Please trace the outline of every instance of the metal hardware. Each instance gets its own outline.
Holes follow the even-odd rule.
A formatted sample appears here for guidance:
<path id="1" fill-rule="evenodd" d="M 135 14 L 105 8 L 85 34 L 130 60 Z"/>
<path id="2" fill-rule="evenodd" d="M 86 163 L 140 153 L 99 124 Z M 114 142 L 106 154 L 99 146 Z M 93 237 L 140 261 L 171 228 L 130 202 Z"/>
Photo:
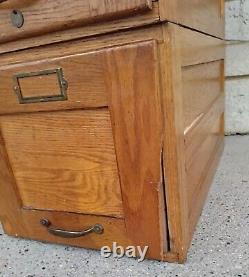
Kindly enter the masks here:
<path id="1" fill-rule="evenodd" d="M 100 234 L 104 233 L 104 229 L 102 225 L 100 224 L 95 224 L 95 225 L 90 227 L 85 230 L 81 231 L 68 231 L 60 229 L 55 229 L 57 228 L 52 227 L 52 223 L 47 219 L 41 219 L 41 221 L 40 222 L 42 226 L 46 227 L 48 231 L 50 234 L 64 238 L 76 238 L 84 236 L 91 233 Z"/>
<path id="2" fill-rule="evenodd" d="M 24 22 L 24 17 L 21 11 L 17 10 L 13 10 L 10 15 L 11 21 L 13 25 L 14 26 L 18 28 L 21 28 L 23 26 Z"/>
<path id="3" fill-rule="evenodd" d="M 47 70 L 36 72 L 22 73 L 14 75 L 13 77 L 14 85 L 13 89 L 16 94 L 17 94 L 19 101 L 20 104 L 37 103 L 41 102 L 58 101 L 62 101 L 67 100 L 67 94 L 68 82 L 64 79 L 63 72 L 62 68 L 59 68 L 55 69 Z M 23 78 L 35 77 L 38 76 L 49 75 L 52 74 L 56 74 L 57 76 L 60 92 L 59 90 L 58 95 L 49 95 L 49 93 L 45 96 L 39 96 L 25 97 L 22 92 L 19 80 Z"/>

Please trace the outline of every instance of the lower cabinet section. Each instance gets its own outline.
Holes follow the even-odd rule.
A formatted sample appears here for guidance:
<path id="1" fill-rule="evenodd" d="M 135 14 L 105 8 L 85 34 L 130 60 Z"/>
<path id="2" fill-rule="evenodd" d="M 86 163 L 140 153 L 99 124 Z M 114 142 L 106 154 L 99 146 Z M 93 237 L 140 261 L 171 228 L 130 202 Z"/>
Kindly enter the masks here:
<path id="1" fill-rule="evenodd" d="M 88 40 L 42 47 L 19 52 L 0 57 L 0 157 L 0 215 L 5 232 L 10 235 L 44 241 L 97 249 L 106 246 L 112 247 L 114 241 L 123 247 L 132 246 L 148 247 L 146 258 L 175 262 L 185 262 L 189 243 L 213 176 L 222 146 L 224 101 L 223 88 L 223 57 L 219 40 L 211 37 L 209 42 L 217 59 L 208 59 L 204 47 L 199 47 L 199 60 L 188 52 L 192 40 L 192 35 L 200 41 L 207 41 L 207 36 L 170 24 L 164 24 L 153 27 L 100 37 L 96 41 Z M 188 66 L 183 64 L 187 52 Z"/>

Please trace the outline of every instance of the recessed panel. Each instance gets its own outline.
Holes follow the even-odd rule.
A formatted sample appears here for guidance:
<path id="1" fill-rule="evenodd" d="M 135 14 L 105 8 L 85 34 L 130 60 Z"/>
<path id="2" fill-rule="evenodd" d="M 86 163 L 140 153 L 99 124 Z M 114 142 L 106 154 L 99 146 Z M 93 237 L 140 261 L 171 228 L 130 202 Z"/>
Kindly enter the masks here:
<path id="1" fill-rule="evenodd" d="M 1 118 L 2 131 L 10 161 L 16 180 L 18 190 L 24 207 L 33 209 L 63 211 L 92 214 L 108 215 L 122 217 L 123 213 L 119 180 L 109 112 L 106 108 L 100 110 L 78 111 L 39 113 L 14 116 L 5 116 Z"/>

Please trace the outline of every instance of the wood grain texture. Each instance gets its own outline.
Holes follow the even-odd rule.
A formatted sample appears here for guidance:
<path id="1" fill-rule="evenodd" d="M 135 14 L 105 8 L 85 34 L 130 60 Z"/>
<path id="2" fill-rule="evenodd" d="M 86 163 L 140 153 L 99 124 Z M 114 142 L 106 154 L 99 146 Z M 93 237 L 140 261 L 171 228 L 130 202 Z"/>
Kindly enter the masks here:
<path id="1" fill-rule="evenodd" d="M 159 0 L 160 14 L 161 20 L 168 20 L 175 23 L 187 26 L 192 28 L 203 32 L 220 38 L 224 38 L 224 0 L 167 0 Z"/>
<path id="2" fill-rule="evenodd" d="M 159 13 L 159 9 L 158 2 L 152 2 L 152 9 L 144 13 L 140 13 L 135 16 L 132 16 L 116 19 L 109 21 L 104 21 L 100 23 L 93 23 L 89 25 L 71 28 L 68 30 L 57 31 L 50 33 L 42 35 L 38 35 L 34 37 L 29 37 L 20 39 L 16 41 L 11 41 L 0 44 L 0 53 L 6 53 L 15 51 L 19 49 L 26 49 L 31 47 L 38 46 L 60 42 L 65 41 L 69 41 L 73 39 L 81 38 L 85 38 L 93 37 L 100 34 L 104 35 L 105 34 L 112 33 L 116 31 L 121 31 L 129 29 L 133 29 L 134 32 L 137 27 L 152 25 L 160 21 Z"/>
<path id="3" fill-rule="evenodd" d="M 196 189 L 194 196 L 195 201 L 192 202 L 192 208 L 191 206 L 192 213 L 190 217 L 189 218 L 189 227 L 190 225 L 189 234 L 189 246 L 191 242 L 193 235 L 194 232 L 203 208 L 211 185 L 218 166 L 224 147 L 224 134 L 222 131 L 219 139 L 217 139 L 215 147 L 214 146 L 213 151 L 210 156 L 211 157 L 206 166 L 205 171 L 202 176 L 199 186 Z"/>
<path id="4" fill-rule="evenodd" d="M 221 116 L 217 117 L 211 127 L 207 132 L 207 135 L 204 140 L 198 148 L 195 153 L 193 153 L 194 156 L 191 162 L 187 163 L 186 162 L 187 178 L 188 196 L 189 210 L 189 214 L 190 218 L 193 212 L 192 208 L 195 207 L 195 199 L 198 199 L 198 192 L 203 183 L 203 179 L 205 176 L 211 161 L 214 149 L 215 149 L 217 142 L 220 138 Z"/>
<path id="5" fill-rule="evenodd" d="M 169 244 L 170 256 L 173 254 L 177 256 L 177 262 L 184 262 L 187 254 L 187 237 L 186 230 L 188 230 L 187 211 L 187 198 L 185 168 L 184 137 L 183 112 L 182 86 L 181 77 L 181 64 L 179 28 L 173 24 L 163 25 L 164 42 L 159 47 L 161 79 L 160 80 L 161 85 L 162 103 L 164 118 L 163 122 L 164 126 L 163 150 L 164 166 L 166 180 L 165 189 L 166 193 L 167 213 L 168 225 L 170 241 Z"/>
<path id="6" fill-rule="evenodd" d="M 195 64 L 206 63 L 211 61 L 220 60 L 224 59 L 225 55 L 225 43 L 223 40 L 219 39 L 197 32 L 187 29 L 188 28 L 179 27 L 179 33 L 181 44 L 181 62 L 182 66 L 194 65 Z"/>
<path id="7" fill-rule="evenodd" d="M 103 63 L 103 51 L 94 51 L 96 52 L 76 54 L 69 56 L 64 55 L 53 59 L 49 59 L 49 52 L 47 52 L 47 59 L 21 63 L 0 68 L 0 88 L 1 92 L 0 101 L 0 114 L 23 112 L 44 111 L 65 109 L 82 108 L 103 107 L 107 106 L 107 94 L 103 76 L 105 69 Z M 41 72 L 45 70 L 53 70 L 58 68 L 62 68 L 63 74 L 65 79 L 68 83 L 67 94 L 67 101 L 57 101 L 38 103 L 33 103 L 20 105 L 16 94 L 13 88 L 14 87 L 13 76 L 20 73 Z M 43 76 L 22 78 L 19 82 L 23 96 L 33 96 L 48 95 L 55 91 L 54 93 L 60 94 L 57 77 L 55 74 L 54 78 L 44 75 Z M 35 77 L 38 81 L 34 81 Z"/>
<path id="8" fill-rule="evenodd" d="M 0 64 L 2 69 L 6 69 L 10 66 L 30 62 L 35 62 L 41 60 L 47 60 L 49 61 L 60 57 L 69 56 L 69 57 L 76 54 L 79 55 L 89 52 L 93 52 L 97 50 L 105 50 L 105 48 L 112 47 L 118 45 L 127 44 L 151 39 L 155 39 L 162 40 L 162 32 L 160 26 L 147 26 L 146 28 L 130 30 L 120 32 L 112 34 L 107 34 L 100 36 L 96 40 L 96 37 L 93 37 L 57 43 L 40 47 L 35 47 L 31 49 L 27 49 L 20 51 L 15 51 L 15 53 L 5 53 L 0 56 Z"/>
<path id="9" fill-rule="evenodd" d="M 54 243 L 76 246 L 94 249 L 99 249 L 104 246 L 112 247 L 113 240 L 120 245 L 126 246 L 131 245 L 128 236 L 127 238 L 125 223 L 123 219 L 113 218 L 103 216 L 83 215 L 62 212 L 48 211 L 33 211 L 23 209 L 22 212 L 23 221 L 26 227 L 26 232 L 21 232 L 17 235 L 21 237 Z M 57 237 L 48 233 L 47 229 L 40 224 L 40 220 L 44 218 L 49 219 L 54 227 L 69 231 L 81 231 L 97 223 L 102 225 L 104 229 L 104 233 L 100 235 L 92 233 L 80 238 L 68 239 Z"/>
<path id="10" fill-rule="evenodd" d="M 10 164 L 8 155 L 5 146 L 5 142 L 1 133 L 0 136 L 0 194 L 0 218 L 3 228 L 6 233 L 14 236 L 22 231 L 26 232 L 25 226 L 21 214 L 21 207 L 22 203 L 17 191 L 16 181 Z"/>
<path id="11" fill-rule="evenodd" d="M 44 96 L 56 96 L 61 94 L 60 83 L 59 85 L 58 77 L 56 73 L 52 73 L 54 74 L 45 75 L 33 76 L 31 77 L 19 78 L 18 82 L 21 90 L 22 97 L 25 98 Z"/>
<path id="12" fill-rule="evenodd" d="M 65 106 L 58 102 L 43 110 L 39 107 L 26 105 L 26 110 L 16 110 L 17 104 L 11 104 L 2 119 L 1 128 L 3 135 L 0 146 L 0 153 L 4 158 L 0 165 L 3 170 L 0 174 L 7 186 L 0 185 L 0 213 L 9 234 L 40 240 L 99 249 L 115 240 L 124 246 L 131 245 L 150 246 L 147 258 L 169 261 L 184 262 L 191 239 L 216 168 L 223 144 L 224 122 L 224 61 L 223 44 L 221 40 L 183 28 L 171 23 L 166 23 L 139 29 L 49 45 L 0 55 L 0 76 L 6 76 L 1 83 L 5 84 L 5 92 L 0 104 L 0 109 L 4 109 L 6 96 L 11 92 L 11 87 L 6 85 L 6 80 L 20 69 L 41 70 L 48 65 L 63 65 L 66 79 L 71 80 L 68 91 L 70 101 L 80 99 L 79 105 L 72 102 Z M 56 180 L 75 180 L 74 187 L 64 185 L 63 191 L 75 189 L 73 193 L 69 193 L 72 197 L 67 204 L 53 201 L 55 205 L 64 205 L 63 210 L 73 209 L 82 212 L 77 195 L 81 196 L 86 204 L 88 200 L 85 188 L 94 193 L 96 201 L 94 207 L 88 206 L 87 213 L 102 203 L 98 209 L 105 212 L 104 216 L 84 215 L 68 212 L 32 210 L 27 204 L 23 209 L 19 195 L 20 182 L 18 182 L 15 164 L 21 168 L 20 172 L 27 167 L 32 168 L 33 164 L 42 166 L 46 169 L 46 192 L 50 189 L 52 178 L 50 172 L 60 170 Z M 80 230 L 94 223 L 102 223 L 107 231 L 101 236 L 92 236 L 74 240 L 59 239 L 49 235 L 44 227 L 40 226 L 39 220 L 44 217 L 49 218 L 57 228 Z M 88 177 L 89 187 L 80 186 L 80 178 L 74 178 L 73 174 L 82 170 L 82 165 Z M 183 97 L 185 91 L 188 96 L 197 99 L 198 92 L 202 92 L 209 105 L 205 106 L 204 98 L 191 102 Z M 118 199 L 116 203 L 121 203 L 123 209 L 113 211 L 113 201 L 109 204 L 104 196 L 110 194 L 109 199 Z M 31 191 L 39 185 L 25 187 L 26 201 L 32 201 Z M 188 123 L 194 119 L 195 124 L 186 131 L 184 110 L 188 110 Z M 111 181 L 103 193 L 97 193 L 100 176 L 105 186 Z M 29 181 L 26 175 L 34 176 L 34 172 L 23 173 L 18 176 Z M 44 196 L 42 206 L 50 204 Z M 46 42 L 38 41 L 39 45 L 50 42 L 48 36 Z M 64 145 L 62 138 L 73 143 Z M 60 40 L 71 38 L 69 33 Z M 56 161 L 47 166 L 50 158 Z M 212 94 L 219 94 L 212 102 Z M 116 191 L 120 181 L 121 192 Z M 203 109 L 205 113 L 199 118 L 198 116 Z M 68 169 L 75 173 L 67 175 Z M 37 170 L 39 176 L 45 173 Z M 56 192 L 63 194 L 59 187 Z M 37 91 L 30 88 L 30 93 Z M 20 222 L 18 229 L 14 227 Z M 87 83 L 84 87 L 83 78 Z M 13 198 L 14 205 L 10 207 Z M 92 179 L 92 172 L 96 178 Z M 77 73 L 74 68 L 80 69 Z"/>
<path id="13" fill-rule="evenodd" d="M 136 44 L 118 47 L 109 50 L 106 54 L 106 79 L 109 89 L 109 97 L 112 120 L 119 172 L 120 173 L 121 187 L 127 233 L 133 245 L 149 246 L 148 257 L 156 259 L 162 259 L 166 234 L 161 231 L 165 228 L 160 223 L 160 218 L 164 212 L 164 208 L 160 203 L 160 193 L 162 186 L 161 158 L 162 144 L 162 127 L 158 78 L 158 66 L 156 41 L 149 41 Z"/>
<path id="14" fill-rule="evenodd" d="M 109 112 L 104 108 L 103 110 L 44 113 L 28 114 L 20 116 L 2 116 L 0 120 L 2 131 L 10 161 L 15 177 L 23 206 L 32 209 L 63 211 L 90 214 L 96 214 L 123 217 L 123 212 L 119 180 L 116 162 Z"/>
<path id="15" fill-rule="evenodd" d="M 189 164 L 190 165 L 195 157 L 194 153 L 195 154 L 202 143 L 209 134 L 210 130 L 212 130 L 212 127 L 214 123 L 224 112 L 224 95 L 221 93 L 219 97 L 214 102 L 208 111 L 200 117 L 198 119 L 189 130 L 185 133 L 185 137 L 184 139 L 185 143 L 186 159 L 186 163 L 187 163 L 186 167 L 187 169 Z"/>
<path id="16" fill-rule="evenodd" d="M 27 37 L 49 33 L 55 31 L 63 30 L 96 22 L 118 18 L 130 15 L 135 15 L 141 12 L 149 11 L 152 7 L 152 0 L 121 0 L 117 1 L 113 0 L 104 1 L 100 0 L 77 0 L 71 1 L 55 0 L 40 0 L 34 1 L 30 0 L 20 1 L 11 0 L 1 4 L 0 9 L 1 24 L 0 33 L 0 42 L 4 42 Z M 13 10 L 21 10 L 25 20 L 24 24 L 20 29 L 13 26 L 10 20 L 10 14 Z"/>
<path id="17" fill-rule="evenodd" d="M 221 124 L 217 127 L 217 120 L 224 111 L 223 82 L 223 61 L 216 61 L 223 59 L 224 55 L 223 45 L 220 40 L 195 32 L 186 29 L 170 23 L 164 26 L 164 42 L 160 44 L 161 72 L 162 99 L 164 114 L 164 153 L 166 184 L 166 197 L 170 243 L 170 252 L 166 253 L 165 257 L 171 259 L 173 255 L 177 256 L 178 263 L 185 261 L 188 247 L 190 242 L 208 190 L 211 184 L 218 158 L 221 154 L 221 151 L 215 156 L 215 148 L 219 146 L 218 142 L 222 140 L 224 134 L 220 128 Z M 200 153 L 204 153 L 207 149 L 213 152 L 210 157 L 215 157 L 215 162 L 211 159 L 207 161 L 201 161 L 204 169 L 200 178 L 194 178 L 196 171 L 194 167 L 188 167 L 192 162 L 199 166 L 198 157 L 193 157 L 194 151 L 199 153 L 203 141 L 207 141 L 204 150 Z M 205 114 L 202 119 L 201 124 L 196 127 L 198 122 L 186 132 L 185 126 L 197 117 L 202 109 Z M 189 183 L 194 183 L 198 179 L 198 186 L 192 186 L 195 196 L 190 202 L 188 187 Z M 199 93 L 204 93 L 203 102 L 197 95 Z M 196 93 L 196 103 L 193 97 Z M 208 96 L 215 94 L 214 98 Z M 193 111 L 192 105 L 196 104 Z M 207 47 L 205 52 L 205 44 Z M 205 104 L 208 104 L 205 109 Z"/>
<path id="18" fill-rule="evenodd" d="M 183 94 L 184 118 L 184 124 L 185 132 L 192 127 L 197 119 L 204 115 L 208 111 L 212 104 L 218 97 L 223 91 L 223 85 L 221 81 L 221 65 L 222 61 L 217 61 L 208 63 L 185 67 L 182 70 Z"/>

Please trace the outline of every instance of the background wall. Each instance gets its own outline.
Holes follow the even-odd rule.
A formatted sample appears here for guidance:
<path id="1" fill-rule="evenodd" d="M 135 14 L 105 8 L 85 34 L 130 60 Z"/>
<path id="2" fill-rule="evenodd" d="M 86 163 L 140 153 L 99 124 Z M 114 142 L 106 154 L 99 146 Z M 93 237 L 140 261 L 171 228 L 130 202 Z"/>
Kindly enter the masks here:
<path id="1" fill-rule="evenodd" d="M 230 40 L 227 46 L 226 75 L 226 134 L 249 134 L 249 0 L 226 0 L 226 39 Z"/>

